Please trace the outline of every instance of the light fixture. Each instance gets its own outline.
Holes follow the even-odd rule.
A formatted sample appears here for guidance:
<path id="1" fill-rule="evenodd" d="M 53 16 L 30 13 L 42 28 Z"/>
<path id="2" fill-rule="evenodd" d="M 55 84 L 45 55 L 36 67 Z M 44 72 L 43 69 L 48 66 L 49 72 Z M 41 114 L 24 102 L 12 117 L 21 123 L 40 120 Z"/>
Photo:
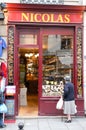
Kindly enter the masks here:
<path id="1" fill-rule="evenodd" d="M 35 58 L 36 58 L 40 55 L 38 54 L 39 53 L 35 54 Z"/>
<path id="2" fill-rule="evenodd" d="M 27 53 L 25 53 L 25 57 L 29 57 Z"/>
<path id="3" fill-rule="evenodd" d="M 33 53 L 25 53 L 25 57 L 32 57 L 33 55 Z"/>

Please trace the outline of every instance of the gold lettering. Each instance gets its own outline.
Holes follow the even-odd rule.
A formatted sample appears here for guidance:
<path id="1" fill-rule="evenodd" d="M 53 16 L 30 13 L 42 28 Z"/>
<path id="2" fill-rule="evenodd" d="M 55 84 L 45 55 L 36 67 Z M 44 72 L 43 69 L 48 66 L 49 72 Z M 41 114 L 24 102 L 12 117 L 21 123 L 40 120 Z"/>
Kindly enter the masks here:
<path id="1" fill-rule="evenodd" d="M 41 14 L 35 14 L 34 17 L 35 22 L 41 22 Z"/>
<path id="2" fill-rule="evenodd" d="M 54 19 L 55 15 L 54 17 L 54 14 L 51 14 L 51 21 L 49 22 L 55 22 Z"/>
<path id="3" fill-rule="evenodd" d="M 61 14 L 59 14 L 57 20 L 57 22 L 61 22 L 62 23 L 63 22 L 63 18 Z"/>
<path id="4" fill-rule="evenodd" d="M 42 21 L 45 22 L 49 22 L 50 18 L 50 15 L 48 14 L 43 14 L 42 17 Z"/>
<path id="5" fill-rule="evenodd" d="M 28 21 L 28 17 L 27 13 L 22 13 L 22 19 L 20 20 L 25 21 L 25 20 Z"/>
<path id="6" fill-rule="evenodd" d="M 64 21 L 65 23 L 69 23 L 70 21 L 70 15 L 69 14 L 65 14 L 64 17 Z"/>
<path id="7" fill-rule="evenodd" d="M 30 22 L 34 22 L 34 14 L 32 13 L 30 13 Z"/>
<path id="8" fill-rule="evenodd" d="M 54 22 L 59 23 L 57 22 L 62 23 L 69 23 L 70 21 L 70 14 L 52 14 L 54 13 L 49 14 L 45 13 L 46 14 L 36 13 L 37 14 L 33 13 L 22 13 L 21 16 L 21 21 L 35 22 L 49 22 L 56 23 Z"/>

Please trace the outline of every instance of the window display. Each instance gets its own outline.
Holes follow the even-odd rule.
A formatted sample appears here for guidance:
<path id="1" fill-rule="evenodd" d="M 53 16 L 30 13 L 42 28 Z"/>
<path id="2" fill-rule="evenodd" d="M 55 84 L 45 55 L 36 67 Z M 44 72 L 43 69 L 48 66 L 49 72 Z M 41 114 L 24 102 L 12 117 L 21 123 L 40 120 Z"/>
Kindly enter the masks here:
<path id="1" fill-rule="evenodd" d="M 70 75 L 72 80 L 73 70 L 73 38 L 72 36 L 56 35 L 44 35 L 43 38 L 43 68 L 42 66 L 43 72 L 43 80 L 42 85 L 43 83 L 42 88 L 42 96 L 58 96 L 62 94 L 63 90 L 64 81 L 64 77 L 67 75 Z"/>

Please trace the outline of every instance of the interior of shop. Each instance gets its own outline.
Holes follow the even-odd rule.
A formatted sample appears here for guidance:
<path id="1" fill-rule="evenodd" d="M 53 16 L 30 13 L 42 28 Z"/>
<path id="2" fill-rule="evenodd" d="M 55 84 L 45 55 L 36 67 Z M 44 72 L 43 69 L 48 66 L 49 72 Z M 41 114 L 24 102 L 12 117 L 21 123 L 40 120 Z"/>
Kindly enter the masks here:
<path id="1" fill-rule="evenodd" d="M 19 58 L 20 56 L 19 61 L 20 63 L 19 68 L 20 76 L 19 74 L 20 80 L 19 78 L 20 90 L 20 96 L 19 103 L 20 101 L 19 105 L 20 103 L 19 108 L 19 116 L 34 116 L 32 115 L 37 116 L 38 114 L 38 57 L 39 57 L 38 53 L 38 49 L 34 48 L 36 49 L 33 49 L 29 48 L 31 49 L 21 48 L 19 50 Z"/>

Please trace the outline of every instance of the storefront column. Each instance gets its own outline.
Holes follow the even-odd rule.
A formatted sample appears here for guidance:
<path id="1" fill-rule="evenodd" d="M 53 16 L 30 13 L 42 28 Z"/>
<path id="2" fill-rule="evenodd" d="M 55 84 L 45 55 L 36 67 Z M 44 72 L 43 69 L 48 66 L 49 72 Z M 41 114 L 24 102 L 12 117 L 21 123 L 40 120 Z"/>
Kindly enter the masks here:
<path id="1" fill-rule="evenodd" d="M 14 83 L 14 26 L 8 26 L 8 83 L 9 85 L 13 85 Z"/>
<path id="2" fill-rule="evenodd" d="M 84 14 L 84 32 L 83 39 L 84 37 L 83 41 L 84 45 L 83 43 L 83 53 L 84 51 L 83 56 L 84 60 L 83 58 L 84 62 L 83 60 L 83 67 L 84 65 L 83 70 L 83 80 L 84 94 L 84 105 L 85 115 L 86 113 L 86 11 Z"/>

